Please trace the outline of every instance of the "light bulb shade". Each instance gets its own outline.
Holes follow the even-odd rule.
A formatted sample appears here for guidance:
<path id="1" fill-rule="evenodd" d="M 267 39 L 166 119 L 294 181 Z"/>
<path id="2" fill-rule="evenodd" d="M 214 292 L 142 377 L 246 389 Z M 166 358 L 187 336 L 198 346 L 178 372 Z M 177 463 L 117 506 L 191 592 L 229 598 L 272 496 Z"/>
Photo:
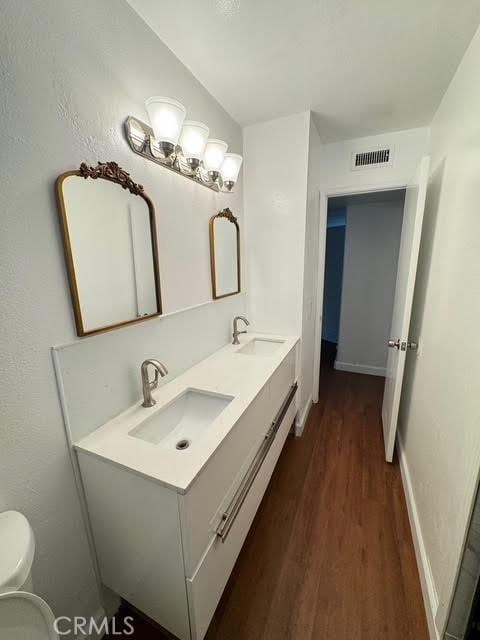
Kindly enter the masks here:
<path id="1" fill-rule="evenodd" d="M 209 139 L 206 144 L 203 161 L 204 161 L 204 166 L 207 171 L 214 172 L 220 172 L 228 146 L 224 141 L 213 139 Z"/>
<path id="2" fill-rule="evenodd" d="M 221 168 L 221 174 L 224 181 L 236 182 L 242 163 L 243 159 L 241 155 L 232 153 L 226 153 L 225 156 L 224 161 Z"/>
<path id="3" fill-rule="evenodd" d="M 181 103 L 171 98 L 158 96 L 154 96 L 147 99 L 146 106 L 150 121 L 155 137 L 158 142 L 167 142 L 171 144 L 176 145 L 178 141 L 186 113 L 185 107 Z"/>
<path id="4" fill-rule="evenodd" d="M 182 148 L 183 156 L 188 159 L 202 160 L 209 133 L 209 128 L 202 123 L 193 121 L 185 121 L 181 133 L 179 143 Z"/>

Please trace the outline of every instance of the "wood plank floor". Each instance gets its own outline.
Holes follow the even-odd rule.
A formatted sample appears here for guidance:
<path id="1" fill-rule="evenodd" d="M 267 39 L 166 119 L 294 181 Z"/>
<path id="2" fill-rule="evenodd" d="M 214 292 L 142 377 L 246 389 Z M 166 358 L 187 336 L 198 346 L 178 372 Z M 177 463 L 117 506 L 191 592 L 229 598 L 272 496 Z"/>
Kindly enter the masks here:
<path id="1" fill-rule="evenodd" d="M 207 634 L 207 640 L 426 640 L 428 636 L 418 575 L 398 463 L 391 465 L 384 462 L 380 414 L 383 385 L 383 378 L 334 371 L 327 368 L 322 373 L 320 402 L 313 408 L 302 439 L 288 439 L 260 508 Z M 161 640 L 165 636 L 138 616 L 135 620 L 136 633 L 128 637 L 138 640 Z"/>

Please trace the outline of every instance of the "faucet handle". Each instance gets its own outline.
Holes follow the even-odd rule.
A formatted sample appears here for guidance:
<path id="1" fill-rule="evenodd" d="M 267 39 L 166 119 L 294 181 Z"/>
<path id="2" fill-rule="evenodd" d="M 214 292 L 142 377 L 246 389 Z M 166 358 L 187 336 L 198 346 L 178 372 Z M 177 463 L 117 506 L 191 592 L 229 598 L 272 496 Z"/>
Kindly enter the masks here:
<path id="1" fill-rule="evenodd" d="M 157 388 L 159 383 L 159 371 L 155 366 L 154 371 L 154 379 L 148 382 L 151 389 Z"/>

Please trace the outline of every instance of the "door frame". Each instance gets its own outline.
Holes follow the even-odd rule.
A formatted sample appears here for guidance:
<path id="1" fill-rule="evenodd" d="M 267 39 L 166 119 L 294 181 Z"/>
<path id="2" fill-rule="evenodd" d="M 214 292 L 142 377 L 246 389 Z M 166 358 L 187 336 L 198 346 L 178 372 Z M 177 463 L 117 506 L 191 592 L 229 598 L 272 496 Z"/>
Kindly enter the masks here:
<path id="1" fill-rule="evenodd" d="M 405 189 L 410 185 L 406 182 L 393 182 L 382 185 L 372 185 L 367 184 L 356 187 L 332 188 L 321 189 L 319 193 L 319 234 L 317 274 L 315 326 L 315 338 L 313 382 L 313 402 L 318 404 L 319 398 L 320 366 L 323 311 L 323 302 L 325 267 L 326 239 L 328 208 L 328 199 L 333 197 L 355 195 Z"/>

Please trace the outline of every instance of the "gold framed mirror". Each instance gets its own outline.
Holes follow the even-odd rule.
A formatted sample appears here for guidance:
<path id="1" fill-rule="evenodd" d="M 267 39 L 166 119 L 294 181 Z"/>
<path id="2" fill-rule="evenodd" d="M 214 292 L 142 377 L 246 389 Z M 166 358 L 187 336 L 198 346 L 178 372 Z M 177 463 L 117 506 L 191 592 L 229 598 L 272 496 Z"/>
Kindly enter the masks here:
<path id="1" fill-rule="evenodd" d="M 237 294 L 241 291 L 240 259 L 240 232 L 237 219 L 228 207 L 210 218 L 209 226 L 210 230 L 210 245 L 212 292 L 213 299 L 218 299 Z"/>
<path id="2" fill-rule="evenodd" d="M 77 332 L 78 336 L 86 336 L 124 326 L 157 316 L 162 313 L 157 235 L 154 205 L 141 186 L 133 181 L 128 173 L 115 162 L 99 163 L 94 168 L 83 162 L 78 170 L 64 173 L 56 179 L 56 193 L 71 295 Z"/>

